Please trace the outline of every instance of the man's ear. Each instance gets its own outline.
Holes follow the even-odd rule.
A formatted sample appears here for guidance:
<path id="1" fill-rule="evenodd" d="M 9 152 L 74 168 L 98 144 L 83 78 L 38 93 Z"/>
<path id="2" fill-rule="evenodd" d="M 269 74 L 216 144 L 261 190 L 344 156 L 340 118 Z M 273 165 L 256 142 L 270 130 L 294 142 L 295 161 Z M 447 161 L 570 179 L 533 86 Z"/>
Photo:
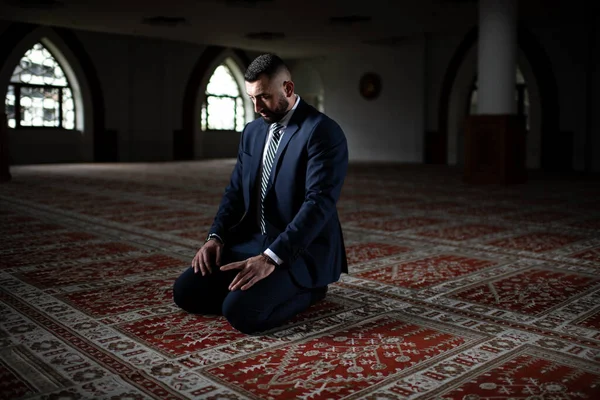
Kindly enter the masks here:
<path id="1" fill-rule="evenodd" d="M 284 91 L 287 97 L 291 97 L 294 92 L 294 83 L 291 81 L 284 81 Z"/>

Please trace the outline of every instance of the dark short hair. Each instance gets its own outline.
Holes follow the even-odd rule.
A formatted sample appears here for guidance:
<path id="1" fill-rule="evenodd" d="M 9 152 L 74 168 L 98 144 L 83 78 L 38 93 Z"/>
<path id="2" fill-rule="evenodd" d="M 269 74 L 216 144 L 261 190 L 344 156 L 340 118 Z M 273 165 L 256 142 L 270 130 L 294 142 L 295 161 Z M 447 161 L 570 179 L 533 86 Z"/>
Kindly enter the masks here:
<path id="1" fill-rule="evenodd" d="M 267 53 L 268 54 L 263 54 L 254 59 L 247 69 L 244 76 L 246 82 L 254 82 L 259 79 L 260 75 L 265 74 L 268 78 L 272 78 L 277 73 L 283 69 L 288 70 L 287 66 L 281 58 L 273 54 Z"/>

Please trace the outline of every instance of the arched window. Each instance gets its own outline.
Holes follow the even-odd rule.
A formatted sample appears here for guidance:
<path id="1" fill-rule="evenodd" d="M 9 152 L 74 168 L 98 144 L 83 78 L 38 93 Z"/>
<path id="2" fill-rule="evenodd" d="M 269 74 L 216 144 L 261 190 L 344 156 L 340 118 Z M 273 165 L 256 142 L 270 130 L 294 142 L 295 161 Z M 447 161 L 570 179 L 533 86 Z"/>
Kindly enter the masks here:
<path id="1" fill-rule="evenodd" d="M 31 49 L 26 52 L 12 74 L 5 101 L 5 107 L 9 127 L 13 128 L 28 127 L 47 127 L 67 129 L 71 130 L 75 129 L 75 104 L 71 87 L 65 74 L 59 63 L 46 47 L 40 43 L 36 43 Z"/>
<path id="2" fill-rule="evenodd" d="M 520 69 L 517 67 L 516 76 L 515 98 L 517 102 L 517 115 L 524 117 L 526 124 L 526 130 L 529 131 L 530 127 L 529 112 L 530 105 L 529 92 L 523 75 Z M 468 114 L 476 114 L 478 101 L 477 92 L 477 80 L 473 85 L 469 102 Z"/>
<path id="3" fill-rule="evenodd" d="M 206 98 L 202 106 L 201 115 L 201 127 L 203 131 L 210 130 L 228 130 L 241 132 L 246 124 L 244 101 L 240 94 L 240 89 L 229 67 L 224 63 L 216 68 L 208 83 L 205 94 Z"/>

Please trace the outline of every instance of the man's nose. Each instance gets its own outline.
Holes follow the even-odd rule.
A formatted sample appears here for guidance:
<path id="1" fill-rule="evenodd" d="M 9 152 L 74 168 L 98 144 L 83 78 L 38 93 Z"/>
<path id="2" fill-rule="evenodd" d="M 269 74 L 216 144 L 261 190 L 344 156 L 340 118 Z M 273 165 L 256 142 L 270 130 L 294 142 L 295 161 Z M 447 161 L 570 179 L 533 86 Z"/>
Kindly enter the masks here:
<path id="1" fill-rule="evenodd" d="M 262 102 L 258 101 L 260 100 L 255 100 L 254 105 L 255 114 L 256 113 L 260 113 L 260 112 L 263 108 Z"/>

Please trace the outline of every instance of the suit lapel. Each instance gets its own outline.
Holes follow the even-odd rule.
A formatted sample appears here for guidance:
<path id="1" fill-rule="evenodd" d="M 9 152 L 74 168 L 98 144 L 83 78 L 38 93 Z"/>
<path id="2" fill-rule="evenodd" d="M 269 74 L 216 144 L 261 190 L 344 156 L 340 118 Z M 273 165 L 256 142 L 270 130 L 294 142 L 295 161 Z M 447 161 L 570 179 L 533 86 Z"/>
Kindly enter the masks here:
<path id="1" fill-rule="evenodd" d="M 305 109 L 303 100 L 301 99 L 288 125 L 285 130 L 284 134 L 278 147 L 275 157 L 271 173 L 267 190 L 269 190 L 272 186 L 276 176 L 279 170 L 279 164 L 281 163 L 282 155 L 291 139 L 297 132 L 299 130 L 301 121 L 303 121 Z"/>
<path id="2" fill-rule="evenodd" d="M 282 137 L 277 150 L 273 164 L 269 181 L 269 185 L 267 189 L 268 191 L 273 183 L 276 175 L 279 169 L 279 165 L 281 161 L 282 156 L 289 142 L 294 134 L 298 131 L 299 127 L 297 124 L 288 124 Z"/>

